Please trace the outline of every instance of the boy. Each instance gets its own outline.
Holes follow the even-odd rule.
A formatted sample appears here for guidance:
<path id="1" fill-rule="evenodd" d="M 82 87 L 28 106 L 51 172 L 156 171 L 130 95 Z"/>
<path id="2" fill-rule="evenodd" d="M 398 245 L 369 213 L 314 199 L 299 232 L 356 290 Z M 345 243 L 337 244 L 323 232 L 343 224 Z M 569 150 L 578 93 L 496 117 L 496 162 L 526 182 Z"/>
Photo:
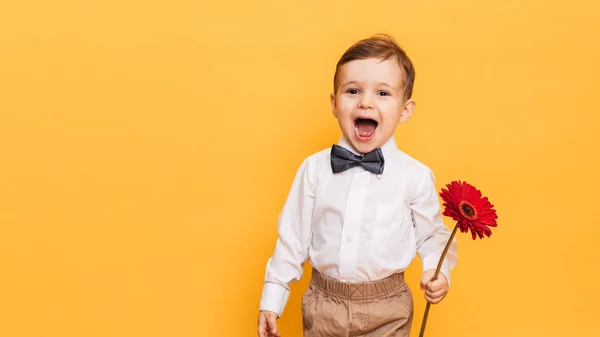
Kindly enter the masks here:
<path id="1" fill-rule="evenodd" d="M 279 235 L 273 255 L 267 263 L 258 324 L 258 336 L 263 337 L 279 336 L 275 322 L 282 314 L 289 296 L 289 285 L 301 279 L 304 262 L 309 261 L 313 268 L 311 282 L 302 299 L 303 331 L 305 337 L 340 336 L 409 336 L 413 314 L 412 295 L 405 282 L 403 272 L 418 253 L 423 263 L 421 286 L 429 303 L 439 303 L 449 290 L 449 272 L 456 263 L 456 242 L 451 245 L 437 280 L 432 280 L 438 261 L 451 233 L 443 223 L 433 175 L 429 168 L 398 149 L 394 137 L 396 125 L 407 121 L 416 107 L 411 97 L 415 73 L 411 60 L 390 36 L 377 35 L 357 42 L 346 51 L 337 64 L 331 101 L 333 115 L 337 118 L 342 134 L 339 143 L 306 158 L 299 168 L 278 221 Z"/>

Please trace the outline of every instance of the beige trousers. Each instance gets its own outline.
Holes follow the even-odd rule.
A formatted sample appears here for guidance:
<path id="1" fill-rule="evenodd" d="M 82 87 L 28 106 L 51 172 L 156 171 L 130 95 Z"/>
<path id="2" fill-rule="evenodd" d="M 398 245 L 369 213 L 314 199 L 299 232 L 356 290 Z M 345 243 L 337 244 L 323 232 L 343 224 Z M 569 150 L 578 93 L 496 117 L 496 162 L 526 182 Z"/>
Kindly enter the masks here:
<path id="1" fill-rule="evenodd" d="M 345 337 L 355 336 L 374 337 L 409 337 L 413 314 L 412 294 L 405 282 L 403 273 L 395 274 L 385 279 L 357 284 L 344 283 L 320 274 L 317 270 L 313 269 L 311 282 L 302 299 L 302 316 L 304 337 L 324 337 L 328 336 Z"/>

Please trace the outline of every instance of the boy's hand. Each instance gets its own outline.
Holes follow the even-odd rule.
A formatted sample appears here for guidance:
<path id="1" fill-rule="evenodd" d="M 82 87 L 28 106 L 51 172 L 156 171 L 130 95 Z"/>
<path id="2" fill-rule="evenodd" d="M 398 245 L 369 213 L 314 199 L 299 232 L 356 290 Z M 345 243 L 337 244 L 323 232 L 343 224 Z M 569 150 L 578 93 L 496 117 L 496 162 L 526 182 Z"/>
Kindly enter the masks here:
<path id="1" fill-rule="evenodd" d="M 434 281 L 431 280 L 435 274 L 435 269 L 425 270 L 420 281 L 421 289 L 425 291 L 425 297 L 427 301 L 433 304 L 439 303 L 445 296 L 449 290 L 449 287 L 446 276 L 441 272 L 438 274 L 438 278 Z"/>
<path id="2" fill-rule="evenodd" d="M 277 330 L 276 321 L 278 319 L 278 315 L 274 312 L 270 311 L 260 311 L 259 315 L 258 324 L 258 337 L 281 337 Z"/>

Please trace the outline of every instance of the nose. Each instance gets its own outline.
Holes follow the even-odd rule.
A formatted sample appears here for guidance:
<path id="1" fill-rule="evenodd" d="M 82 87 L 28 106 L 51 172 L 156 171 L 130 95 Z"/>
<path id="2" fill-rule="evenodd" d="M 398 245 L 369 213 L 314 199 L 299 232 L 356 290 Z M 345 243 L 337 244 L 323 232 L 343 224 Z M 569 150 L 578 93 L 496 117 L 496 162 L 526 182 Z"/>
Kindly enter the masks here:
<path id="1" fill-rule="evenodd" d="M 372 109 L 374 108 L 373 101 L 371 95 L 367 94 L 362 94 L 358 103 L 358 108 L 363 109 Z"/>

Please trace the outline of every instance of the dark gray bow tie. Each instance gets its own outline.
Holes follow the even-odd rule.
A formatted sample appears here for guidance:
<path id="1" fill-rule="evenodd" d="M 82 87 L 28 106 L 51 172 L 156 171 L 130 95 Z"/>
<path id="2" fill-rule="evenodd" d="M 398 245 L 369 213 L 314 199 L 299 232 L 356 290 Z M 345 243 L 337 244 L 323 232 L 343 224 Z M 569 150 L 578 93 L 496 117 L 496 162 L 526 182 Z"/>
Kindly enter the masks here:
<path id="1" fill-rule="evenodd" d="M 375 174 L 382 174 L 384 167 L 384 159 L 382 151 L 379 148 L 372 151 L 361 156 L 356 155 L 342 146 L 333 144 L 331 151 L 331 165 L 334 173 L 342 172 L 354 166 L 361 166 L 366 170 Z"/>

